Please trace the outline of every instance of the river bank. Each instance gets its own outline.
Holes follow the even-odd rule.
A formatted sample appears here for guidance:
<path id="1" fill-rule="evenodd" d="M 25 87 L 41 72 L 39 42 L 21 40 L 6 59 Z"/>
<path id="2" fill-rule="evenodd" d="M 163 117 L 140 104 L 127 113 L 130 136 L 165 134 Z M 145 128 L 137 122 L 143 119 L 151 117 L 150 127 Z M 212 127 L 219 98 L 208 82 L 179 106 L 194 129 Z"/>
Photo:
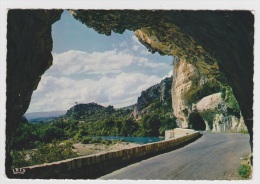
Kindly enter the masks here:
<path id="1" fill-rule="evenodd" d="M 126 149 L 134 147 L 141 145 L 136 143 L 122 142 L 116 142 L 118 143 L 107 145 L 99 143 L 91 144 L 87 144 L 77 143 L 73 144 L 73 151 L 74 151 L 81 156 L 83 156 L 95 154 L 99 153 L 99 154 L 108 152 L 109 151 L 114 151 Z"/>

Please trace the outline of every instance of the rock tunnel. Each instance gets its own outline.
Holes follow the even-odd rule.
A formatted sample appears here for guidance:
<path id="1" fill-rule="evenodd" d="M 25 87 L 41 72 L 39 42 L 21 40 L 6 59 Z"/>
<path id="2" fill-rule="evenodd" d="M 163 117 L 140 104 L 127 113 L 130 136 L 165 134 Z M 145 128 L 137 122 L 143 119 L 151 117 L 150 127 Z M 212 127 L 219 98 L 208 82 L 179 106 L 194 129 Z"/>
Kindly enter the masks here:
<path id="1" fill-rule="evenodd" d="M 193 113 L 195 114 L 191 114 L 189 118 L 189 128 L 196 130 L 198 130 L 202 131 L 206 130 L 206 125 L 203 119 L 198 113 Z"/>
<path id="2" fill-rule="evenodd" d="M 87 26 L 92 28 L 100 34 L 110 35 L 111 31 L 119 33 L 123 33 L 126 29 L 134 31 L 139 40 L 143 44 L 152 52 L 158 52 L 162 55 L 173 55 L 177 61 L 180 59 L 184 59 L 198 67 L 202 73 L 209 78 L 211 77 L 218 78 L 220 82 L 223 74 L 232 88 L 241 109 L 250 136 L 251 146 L 253 138 L 253 55 L 254 37 L 254 15 L 249 11 L 183 11 L 143 10 L 139 11 L 133 10 L 71 10 L 72 15 L 78 20 Z M 10 167 L 13 160 L 9 154 L 10 150 L 11 139 L 19 124 L 23 115 L 29 107 L 31 97 L 45 71 L 52 65 L 52 46 L 51 27 L 53 23 L 59 20 L 63 10 L 9 10 L 7 18 L 7 78 L 6 125 L 6 172 L 9 177 L 11 173 Z"/>

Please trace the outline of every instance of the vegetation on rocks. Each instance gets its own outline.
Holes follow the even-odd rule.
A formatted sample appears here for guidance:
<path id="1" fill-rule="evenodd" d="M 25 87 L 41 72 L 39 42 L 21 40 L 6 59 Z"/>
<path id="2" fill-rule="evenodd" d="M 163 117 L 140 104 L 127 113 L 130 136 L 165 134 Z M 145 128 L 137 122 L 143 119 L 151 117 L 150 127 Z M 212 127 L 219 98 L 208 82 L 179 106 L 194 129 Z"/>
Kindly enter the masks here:
<path id="1" fill-rule="evenodd" d="M 228 108 L 229 112 L 230 113 L 231 113 L 237 116 L 238 118 L 240 115 L 240 108 L 237 101 L 234 96 L 231 87 L 227 86 L 226 86 L 222 88 L 221 94 L 222 98 L 223 98 L 230 108 Z"/>
<path id="2" fill-rule="evenodd" d="M 13 165 L 14 168 L 18 168 L 28 166 L 40 164 L 53 162 L 62 160 L 75 157 L 79 155 L 73 151 L 72 148 L 72 142 L 61 143 L 63 142 L 57 140 L 53 140 L 52 142 L 47 144 L 41 143 L 37 144 L 37 149 L 29 150 L 25 151 L 25 150 L 18 151 L 16 150 L 12 150 L 11 154 L 14 160 Z"/>

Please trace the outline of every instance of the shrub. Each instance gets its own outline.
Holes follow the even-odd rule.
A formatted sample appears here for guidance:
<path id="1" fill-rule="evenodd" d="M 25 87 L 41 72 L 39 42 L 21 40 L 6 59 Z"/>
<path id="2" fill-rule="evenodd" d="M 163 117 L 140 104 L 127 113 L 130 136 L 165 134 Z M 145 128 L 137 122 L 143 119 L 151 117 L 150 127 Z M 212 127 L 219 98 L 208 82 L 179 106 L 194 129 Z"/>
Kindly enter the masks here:
<path id="1" fill-rule="evenodd" d="M 89 144 L 91 142 L 92 138 L 90 137 L 83 137 L 81 141 L 82 144 Z"/>
<path id="2" fill-rule="evenodd" d="M 65 136 L 65 134 L 63 130 L 54 126 L 48 126 L 48 128 L 47 126 L 45 130 L 44 128 L 40 134 L 40 138 L 41 136 L 42 141 L 48 143 L 48 142 L 52 142 L 52 140 L 57 139 L 63 139 Z"/>
<path id="3" fill-rule="evenodd" d="M 100 138 L 91 138 L 93 139 L 89 142 L 92 144 L 97 143 L 101 143 L 102 139 Z"/>
<path id="4" fill-rule="evenodd" d="M 227 87 L 223 87 L 223 89 L 221 91 L 221 96 L 228 105 L 231 108 L 228 108 L 229 113 L 231 113 L 238 117 L 240 117 L 240 108 L 238 103 L 233 94 L 232 88 L 229 86 L 225 86 Z"/>
<path id="5" fill-rule="evenodd" d="M 37 149 L 33 150 L 29 152 L 21 151 L 17 151 L 13 150 L 12 152 L 12 156 L 14 160 L 13 165 L 13 167 L 21 167 L 46 163 L 54 162 L 71 158 L 78 156 L 78 154 L 73 151 L 72 148 L 72 143 L 62 143 L 59 141 L 55 140 L 51 142 L 53 143 L 46 144 L 42 144 L 38 145 Z"/>
<path id="6" fill-rule="evenodd" d="M 11 155 L 13 159 L 12 167 L 15 168 L 20 168 L 28 165 L 27 161 L 26 160 L 26 153 L 23 149 L 22 151 L 12 150 L 11 153 Z"/>
<path id="7" fill-rule="evenodd" d="M 113 140 L 102 140 L 101 143 L 107 145 L 109 145 L 114 144 Z"/>
<path id="8" fill-rule="evenodd" d="M 244 164 L 240 166 L 238 170 L 239 175 L 240 175 L 242 178 L 247 179 L 250 177 L 251 173 L 251 168 L 248 164 Z"/>

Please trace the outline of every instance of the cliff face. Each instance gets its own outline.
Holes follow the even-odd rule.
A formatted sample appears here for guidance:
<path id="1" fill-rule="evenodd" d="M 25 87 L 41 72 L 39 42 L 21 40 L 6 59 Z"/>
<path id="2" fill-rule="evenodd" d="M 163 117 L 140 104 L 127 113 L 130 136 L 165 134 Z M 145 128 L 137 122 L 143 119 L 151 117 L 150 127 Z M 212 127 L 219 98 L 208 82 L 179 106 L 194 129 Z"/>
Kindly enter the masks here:
<path id="1" fill-rule="evenodd" d="M 8 14 L 7 51 L 7 104 L 7 134 L 11 133 L 12 129 L 16 129 L 19 121 L 28 108 L 31 98 L 32 93 L 37 87 L 42 75 L 52 64 L 52 46 L 51 27 L 54 22 L 60 19 L 61 11 L 57 10 L 53 11 L 39 10 L 9 10 Z"/>
<path id="2" fill-rule="evenodd" d="M 177 125 L 182 128 L 203 128 L 197 125 L 201 123 L 205 123 L 205 130 L 216 132 L 238 132 L 246 129 L 242 116 L 233 114 L 231 109 L 221 96 L 221 93 L 216 93 L 221 90 L 220 84 L 213 78 L 208 78 L 203 75 L 200 70 L 193 65 L 189 63 L 185 60 L 181 60 L 174 63 L 174 75 L 172 89 L 172 105 L 174 114 L 177 119 Z M 203 118 L 201 120 L 193 117 L 197 117 L 195 116 Z"/>
<path id="3" fill-rule="evenodd" d="M 26 111 L 28 109 L 32 93 L 37 87 L 42 75 L 52 64 L 52 53 L 51 55 L 52 46 L 51 27 L 54 22 L 60 19 L 62 11 L 58 10 L 8 10 L 7 41 L 7 94 L 6 92 L 7 98 L 6 107 L 7 111 L 6 118 L 6 128 L 7 156 L 6 160 L 7 170 L 10 166 L 11 158 L 9 154 L 10 139 L 15 132 L 22 119 L 22 116 Z M 7 175 L 11 174 L 8 170 Z"/>
<path id="4" fill-rule="evenodd" d="M 174 114 L 178 120 L 177 121 L 177 125 L 182 128 L 188 128 L 189 119 L 189 115 L 192 111 L 192 103 L 204 96 L 202 95 L 204 94 L 200 95 L 199 92 L 204 86 L 208 81 L 208 80 L 205 76 L 200 73 L 198 69 L 191 64 L 187 62 L 185 61 L 187 60 L 182 60 L 178 62 L 175 62 L 174 67 L 174 78 L 172 88 L 173 95 L 172 98 L 172 102 L 173 110 Z"/>
<path id="5" fill-rule="evenodd" d="M 229 105 L 227 104 L 221 96 L 221 93 L 217 93 L 210 95 L 203 98 L 198 102 L 195 104 L 194 109 L 194 113 L 198 113 L 203 119 L 206 125 L 206 130 L 210 130 L 213 132 L 240 132 L 246 130 L 246 128 L 242 115 L 236 116 L 238 115 L 231 114 Z M 197 122 L 189 122 L 191 126 Z"/>
<path id="6" fill-rule="evenodd" d="M 139 119 L 141 114 L 145 114 L 155 110 L 161 107 L 154 107 L 156 103 L 157 104 L 161 104 L 158 106 L 164 106 L 167 108 L 168 106 L 168 110 L 171 114 L 171 97 L 172 99 L 171 91 L 172 77 L 168 77 L 168 78 L 163 79 L 160 83 L 153 86 L 152 86 L 146 90 L 141 93 L 140 97 L 138 97 L 137 102 L 137 103 L 134 108 L 133 113 L 134 117 L 137 119 Z"/>

